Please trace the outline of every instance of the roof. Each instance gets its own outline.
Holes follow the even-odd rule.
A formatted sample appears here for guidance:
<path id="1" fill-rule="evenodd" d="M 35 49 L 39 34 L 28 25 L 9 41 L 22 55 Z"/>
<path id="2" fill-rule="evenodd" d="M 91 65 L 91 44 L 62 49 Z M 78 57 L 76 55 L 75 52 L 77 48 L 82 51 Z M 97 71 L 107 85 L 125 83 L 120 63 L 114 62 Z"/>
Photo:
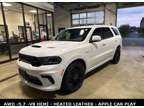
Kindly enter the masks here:
<path id="1" fill-rule="evenodd" d="M 71 27 L 67 29 L 81 28 L 92 28 L 95 27 L 93 28 L 98 27 L 114 27 L 116 26 L 106 25 L 87 25 L 85 26 L 81 26 Z"/>

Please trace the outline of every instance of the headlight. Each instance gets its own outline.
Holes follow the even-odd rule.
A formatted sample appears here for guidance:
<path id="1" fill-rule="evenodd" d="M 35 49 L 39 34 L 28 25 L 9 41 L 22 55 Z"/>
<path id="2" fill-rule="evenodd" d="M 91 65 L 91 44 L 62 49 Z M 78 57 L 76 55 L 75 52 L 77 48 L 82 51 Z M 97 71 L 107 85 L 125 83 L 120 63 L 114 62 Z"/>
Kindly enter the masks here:
<path id="1" fill-rule="evenodd" d="M 51 56 L 49 57 L 40 57 L 38 58 L 40 62 L 41 65 L 47 65 L 58 64 L 63 60 L 58 56 Z"/>

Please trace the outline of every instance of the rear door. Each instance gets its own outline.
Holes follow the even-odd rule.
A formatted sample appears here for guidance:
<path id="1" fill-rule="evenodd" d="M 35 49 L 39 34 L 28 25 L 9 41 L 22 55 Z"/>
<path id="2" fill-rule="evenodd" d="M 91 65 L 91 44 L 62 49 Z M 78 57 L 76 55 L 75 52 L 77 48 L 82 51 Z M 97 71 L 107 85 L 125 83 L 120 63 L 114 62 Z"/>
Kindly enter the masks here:
<path id="1" fill-rule="evenodd" d="M 121 37 L 120 33 L 116 27 L 112 27 L 111 30 L 113 31 L 114 37 L 113 39 L 115 48 L 114 51 L 118 45 L 122 45 Z"/>
<path id="2" fill-rule="evenodd" d="M 108 27 L 104 27 L 103 30 L 103 34 L 102 39 L 104 47 L 105 45 L 105 50 L 103 54 L 104 56 L 103 55 L 104 61 L 108 59 L 112 59 L 113 55 L 113 53 L 115 46 L 115 41 L 114 43 L 115 39 L 114 41 L 114 36 L 110 28 Z"/>

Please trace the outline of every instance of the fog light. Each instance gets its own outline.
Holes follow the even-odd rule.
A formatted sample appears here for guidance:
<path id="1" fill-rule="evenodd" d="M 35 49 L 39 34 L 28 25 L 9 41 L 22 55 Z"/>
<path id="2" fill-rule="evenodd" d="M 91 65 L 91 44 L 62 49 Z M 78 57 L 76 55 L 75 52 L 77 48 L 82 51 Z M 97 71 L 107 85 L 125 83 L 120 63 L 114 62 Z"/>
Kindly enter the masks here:
<path id="1" fill-rule="evenodd" d="M 47 75 L 41 75 L 42 78 L 47 78 L 53 85 L 55 82 L 51 76 Z"/>

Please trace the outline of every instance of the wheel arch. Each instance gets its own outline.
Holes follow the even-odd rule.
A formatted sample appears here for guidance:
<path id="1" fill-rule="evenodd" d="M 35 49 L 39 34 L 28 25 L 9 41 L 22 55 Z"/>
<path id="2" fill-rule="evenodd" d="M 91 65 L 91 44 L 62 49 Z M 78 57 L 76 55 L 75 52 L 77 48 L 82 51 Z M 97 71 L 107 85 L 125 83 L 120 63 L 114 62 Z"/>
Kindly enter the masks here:
<path id="1" fill-rule="evenodd" d="M 63 79 L 64 81 L 64 76 L 66 73 L 67 68 L 73 63 L 75 62 L 79 62 L 83 63 L 85 70 L 86 73 L 86 69 L 87 69 L 85 60 L 81 58 L 78 58 L 73 60 L 66 66 L 62 79 L 61 87 L 62 87 Z"/>
<path id="2" fill-rule="evenodd" d="M 122 47 L 120 46 L 119 44 L 116 48 L 117 49 Z"/>
<path id="3" fill-rule="evenodd" d="M 85 72 L 87 68 L 85 60 L 81 58 L 78 58 L 70 62 L 68 66 L 67 65 L 66 70 L 72 63 L 77 62 L 81 62 L 84 66 L 85 70 Z"/>

